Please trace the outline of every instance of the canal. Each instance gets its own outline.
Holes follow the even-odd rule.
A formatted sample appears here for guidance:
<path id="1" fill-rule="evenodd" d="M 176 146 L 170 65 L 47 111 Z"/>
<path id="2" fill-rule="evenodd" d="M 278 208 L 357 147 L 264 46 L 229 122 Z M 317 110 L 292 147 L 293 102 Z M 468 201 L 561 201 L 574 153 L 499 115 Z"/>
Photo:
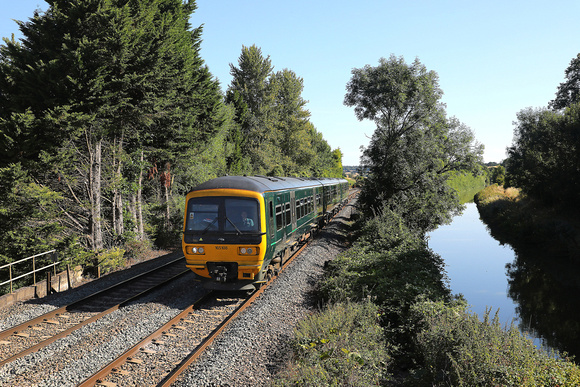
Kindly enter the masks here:
<path id="1" fill-rule="evenodd" d="M 491 318 L 499 310 L 499 317 L 502 324 L 510 324 L 513 319 L 517 320 L 516 305 L 508 295 L 508 279 L 506 273 L 506 264 L 514 262 L 514 251 L 507 245 L 502 246 L 491 236 L 484 223 L 480 220 L 477 208 L 474 203 L 467 203 L 466 208 L 462 214 L 455 217 L 450 225 L 441 226 L 429 234 L 429 247 L 444 259 L 452 293 L 457 294 L 462 294 L 471 307 L 471 311 L 477 314 L 481 318 L 488 307 L 492 309 Z"/>
<path id="2" fill-rule="evenodd" d="M 429 247 L 444 259 L 452 294 L 463 294 L 472 311 L 482 318 L 487 308 L 491 308 L 493 316 L 497 310 L 501 323 L 509 325 L 512 321 L 530 336 L 538 347 L 554 348 L 580 359 L 580 268 L 580 245 L 575 227 L 562 219 L 550 219 L 527 228 L 520 225 L 520 229 L 526 229 L 525 237 L 514 250 L 509 245 L 502 246 L 491 235 L 485 224 L 481 220 L 475 203 L 467 203 L 464 212 L 454 218 L 451 224 L 439 227 L 429 235 Z"/>

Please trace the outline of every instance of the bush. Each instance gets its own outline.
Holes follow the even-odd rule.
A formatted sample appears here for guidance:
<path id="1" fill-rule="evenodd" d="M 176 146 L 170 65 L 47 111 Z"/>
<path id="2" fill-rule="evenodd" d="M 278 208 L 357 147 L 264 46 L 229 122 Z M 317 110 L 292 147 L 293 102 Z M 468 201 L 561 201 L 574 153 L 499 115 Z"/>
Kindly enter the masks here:
<path id="1" fill-rule="evenodd" d="M 288 385 L 299 386 L 377 386 L 386 375 L 390 359 L 388 353 L 382 330 L 378 322 L 379 309 L 371 302 L 367 300 L 359 303 L 348 302 L 331 305 L 321 312 L 313 315 L 299 323 L 295 331 L 293 346 L 297 359 L 290 367 L 279 374 L 275 385 L 284 386 Z"/>
<path id="2" fill-rule="evenodd" d="M 398 216 L 391 212 L 386 212 L 366 223 L 358 240 L 353 247 L 330 263 L 328 275 L 321 285 L 321 293 L 328 299 L 334 301 L 344 301 L 350 299 L 361 300 L 369 296 L 381 307 L 398 314 L 419 296 L 424 295 L 431 299 L 450 299 L 450 291 L 447 285 L 443 259 L 429 249 L 426 240 L 422 237 L 409 231 Z"/>
<path id="3" fill-rule="evenodd" d="M 131 239 L 124 244 L 125 252 L 125 257 L 128 259 L 135 259 L 137 260 L 147 253 L 152 247 L 152 245 L 150 241 L 146 239 L 144 240 Z"/>
<path id="4" fill-rule="evenodd" d="M 112 271 L 125 266 L 126 260 L 124 256 L 125 250 L 116 247 L 111 249 L 100 252 L 97 256 L 98 263 L 101 269 L 101 274 L 105 274 Z"/>
<path id="5" fill-rule="evenodd" d="M 423 366 L 413 372 L 406 384 L 417 386 L 491 386 L 571 386 L 580 384 L 580 370 L 575 364 L 555 353 L 549 353 L 535 347 L 530 339 L 524 336 L 513 323 L 507 330 L 503 328 L 496 313 L 495 317 L 490 319 L 489 309 L 481 322 L 476 314 L 467 313 L 466 303 L 445 304 L 441 302 L 426 301 L 415 304 L 411 310 L 420 327 L 416 339 L 416 346 L 423 360 Z"/>

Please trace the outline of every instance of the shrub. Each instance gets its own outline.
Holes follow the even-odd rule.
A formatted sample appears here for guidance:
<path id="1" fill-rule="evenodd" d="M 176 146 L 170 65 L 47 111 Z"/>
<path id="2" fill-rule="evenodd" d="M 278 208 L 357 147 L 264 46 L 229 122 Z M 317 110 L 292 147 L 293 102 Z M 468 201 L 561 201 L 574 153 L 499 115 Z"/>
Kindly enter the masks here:
<path id="1" fill-rule="evenodd" d="M 299 323 L 295 331 L 293 347 L 297 359 L 290 367 L 279 374 L 275 385 L 314 386 L 376 386 L 386 374 L 390 360 L 381 327 L 378 322 L 378 308 L 371 302 L 366 300 L 359 303 L 350 302 L 333 304 L 321 312 L 313 315 Z"/>
<path id="2" fill-rule="evenodd" d="M 98 263 L 101 269 L 101 273 L 105 274 L 114 270 L 125 266 L 126 260 L 124 256 L 125 250 L 116 247 L 111 249 L 100 252 L 97 257 Z"/>
<path id="3" fill-rule="evenodd" d="M 414 377 L 407 380 L 408 385 L 443 386 L 487 386 L 491 385 L 506 386 L 571 386 L 580 384 L 580 370 L 575 364 L 555 353 L 549 353 L 534 346 L 531 340 L 523 335 L 513 324 L 505 330 L 501 325 L 496 312 L 495 318 L 490 318 L 490 310 L 486 311 L 482 321 L 474 314 L 469 313 L 465 303 L 445 304 L 441 302 L 426 301 L 415 304 L 412 309 L 412 313 L 421 326 L 416 337 L 416 346 L 423 359 L 423 366 L 412 373 Z"/>
<path id="4" fill-rule="evenodd" d="M 321 285 L 321 292 L 328 300 L 343 301 L 350 299 L 361 300 L 370 295 L 378 305 L 388 308 L 394 306 L 407 305 L 415 301 L 416 296 L 427 294 L 431 298 L 449 297 L 450 291 L 447 286 L 443 260 L 429 249 L 425 239 L 407 229 L 398 215 L 387 211 L 381 215 L 367 221 L 353 247 L 330 263 L 328 275 Z"/>
<path id="5" fill-rule="evenodd" d="M 152 248 L 152 243 L 147 239 L 143 240 L 131 239 L 124 244 L 125 252 L 125 257 L 128 259 L 138 259 L 141 257 Z"/>

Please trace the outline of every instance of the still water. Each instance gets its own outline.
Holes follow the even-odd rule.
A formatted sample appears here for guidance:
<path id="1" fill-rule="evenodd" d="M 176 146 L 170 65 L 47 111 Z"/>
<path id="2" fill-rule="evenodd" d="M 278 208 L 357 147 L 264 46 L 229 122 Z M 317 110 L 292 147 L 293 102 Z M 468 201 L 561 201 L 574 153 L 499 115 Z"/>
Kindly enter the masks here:
<path id="1" fill-rule="evenodd" d="M 555 219 L 533 225 L 514 249 L 508 245 L 502 246 L 492 237 L 484 223 L 480 219 L 475 203 L 468 203 L 462 215 L 455 217 L 450 225 L 442 226 L 430 233 L 429 246 L 444 259 L 453 294 L 463 294 L 473 312 L 481 318 L 488 307 L 492 309 L 492 317 L 497 310 L 502 325 L 509 325 L 512 321 L 533 338 L 536 345 L 561 351 L 580 359 L 580 244 L 577 238 L 577 231 L 568 221 Z"/>
<path id="2" fill-rule="evenodd" d="M 480 220 L 477 208 L 474 203 L 467 203 L 466 208 L 462 214 L 454 218 L 451 224 L 442 226 L 429 234 L 429 247 L 444 259 L 452 293 L 457 294 L 461 293 L 471 307 L 471 311 L 476 313 L 481 319 L 488 307 L 492 309 L 491 318 L 498 311 L 502 325 L 509 324 L 515 319 L 518 325 L 516 305 L 508 295 L 508 279 L 506 273 L 506 264 L 514 262 L 514 251 L 507 245 L 502 246 L 491 236 L 484 223 Z"/>

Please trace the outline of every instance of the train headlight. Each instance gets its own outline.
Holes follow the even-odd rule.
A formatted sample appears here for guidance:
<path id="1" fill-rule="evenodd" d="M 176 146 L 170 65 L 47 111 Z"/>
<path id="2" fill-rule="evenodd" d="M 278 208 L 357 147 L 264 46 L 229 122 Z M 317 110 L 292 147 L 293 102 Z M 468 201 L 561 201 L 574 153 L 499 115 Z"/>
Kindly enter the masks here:
<path id="1" fill-rule="evenodd" d="M 190 249 L 190 253 L 196 255 L 204 255 L 205 252 L 203 247 L 191 247 Z"/>
<path id="2" fill-rule="evenodd" d="M 242 255 L 258 255 L 258 251 L 259 251 L 258 247 L 240 247 L 239 250 L 239 254 Z"/>

